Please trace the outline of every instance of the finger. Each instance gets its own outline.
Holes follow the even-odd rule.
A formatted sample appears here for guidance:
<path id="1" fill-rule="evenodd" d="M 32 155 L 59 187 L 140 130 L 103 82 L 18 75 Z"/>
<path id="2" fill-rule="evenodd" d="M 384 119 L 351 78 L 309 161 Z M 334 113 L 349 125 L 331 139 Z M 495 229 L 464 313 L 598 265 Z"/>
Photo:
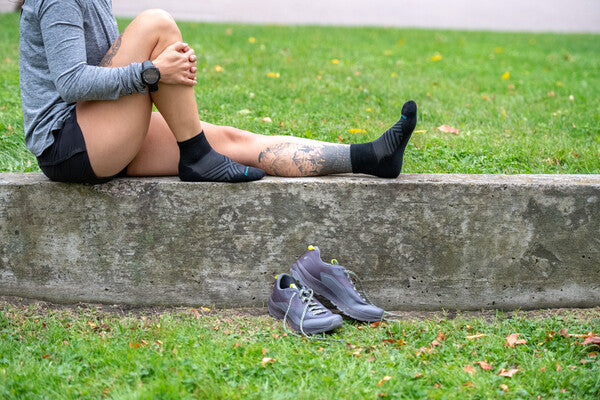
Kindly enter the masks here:
<path id="1" fill-rule="evenodd" d="M 170 46 L 171 48 L 172 46 L 173 50 L 180 52 L 184 50 L 187 46 L 187 44 L 182 42 L 176 42 Z"/>

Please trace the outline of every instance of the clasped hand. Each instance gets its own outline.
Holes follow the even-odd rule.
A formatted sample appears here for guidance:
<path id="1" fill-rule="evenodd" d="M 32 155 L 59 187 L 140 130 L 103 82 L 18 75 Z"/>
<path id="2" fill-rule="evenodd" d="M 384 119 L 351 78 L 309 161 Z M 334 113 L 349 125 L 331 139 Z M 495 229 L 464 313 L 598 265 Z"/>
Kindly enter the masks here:
<path id="1" fill-rule="evenodd" d="M 197 83 L 196 78 L 197 67 L 196 66 L 197 58 L 193 49 L 186 43 L 180 42 L 176 42 L 168 47 L 152 61 L 159 70 L 161 75 L 160 82 L 167 84 L 180 84 L 193 86 Z"/>

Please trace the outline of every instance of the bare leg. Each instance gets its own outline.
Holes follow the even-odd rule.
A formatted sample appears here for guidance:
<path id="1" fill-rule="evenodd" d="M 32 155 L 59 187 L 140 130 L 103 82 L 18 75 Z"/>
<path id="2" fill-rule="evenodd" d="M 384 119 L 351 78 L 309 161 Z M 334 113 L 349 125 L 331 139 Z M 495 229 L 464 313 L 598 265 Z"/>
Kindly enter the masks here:
<path id="1" fill-rule="evenodd" d="M 160 83 L 158 91 L 150 99 L 150 95 L 136 94 L 122 97 L 115 101 L 87 101 L 77 103 L 77 117 L 83 132 L 92 166 L 97 176 L 107 176 L 114 175 L 128 165 L 142 147 L 150 122 L 152 99 L 168 122 L 170 130 L 178 140 L 185 140 L 199 133 L 202 128 L 198 117 L 193 86 L 189 84 L 168 84 Z M 133 62 L 142 62 L 149 59 L 154 59 L 168 47 L 181 39 L 181 35 L 172 17 L 161 10 L 149 10 L 139 15 L 115 42 L 100 65 L 113 67 L 128 65 Z"/>
<path id="2" fill-rule="evenodd" d="M 265 136 L 226 126 L 220 126 L 202 122 L 203 129 L 212 147 L 217 151 L 240 163 L 263 169 L 270 175 L 291 177 L 323 175 L 352 172 L 349 145 L 335 144 L 287 136 Z M 176 141 L 163 117 L 158 113 L 153 113 L 148 134 L 140 150 L 128 168 L 128 175 L 135 176 L 162 175 L 177 175 L 177 168 L 179 160 L 179 152 Z"/>

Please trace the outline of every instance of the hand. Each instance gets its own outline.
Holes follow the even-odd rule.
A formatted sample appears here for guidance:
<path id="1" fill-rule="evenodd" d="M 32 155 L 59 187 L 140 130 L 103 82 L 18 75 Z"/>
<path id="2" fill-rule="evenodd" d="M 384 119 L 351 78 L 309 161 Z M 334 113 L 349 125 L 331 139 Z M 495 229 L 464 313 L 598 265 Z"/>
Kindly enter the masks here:
<path id="1" fill-rule="evenodd" d="M 160 82 L 167 84 L 180 84 L 193 86 L 197 83 L 195 75 L 197 71 L 196 64 L 197 59 L 193 50 L 185 43 L 177 42 L 167 47 L 158 57 L 151 61 L 159 69 L 161 76 Z"/>

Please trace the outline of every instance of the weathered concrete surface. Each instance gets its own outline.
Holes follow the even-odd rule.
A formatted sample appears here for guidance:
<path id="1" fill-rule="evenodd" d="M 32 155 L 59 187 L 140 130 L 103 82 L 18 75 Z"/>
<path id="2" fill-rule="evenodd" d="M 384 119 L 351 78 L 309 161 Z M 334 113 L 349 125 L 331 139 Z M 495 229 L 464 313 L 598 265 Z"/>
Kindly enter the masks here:
<path id="1" fill-rule="evenodd" d="M 0 294 L 67 302 L 79 301 L 142 304 L 171 304 L 233 306 L 259 306 L 265 303 L 277 273 L 285 272 L 310 243 L 320 246 L 324 257 L 335 258 L 362 277 L 369 295 L 376 303 L 390 309 L 421 310 L 448 309 L 577 307 L 600 306 L 600 176 L 584 175 L 509 176 L 495 175 L 403 175 L 396 181 L 354 176 L 294 179 L 270 178 L 248 184 L 185 183 L 173 178 L 120 179 L 104 185 L 93 186 L 52 183 L 39 174 L 0 174 Z"/>

